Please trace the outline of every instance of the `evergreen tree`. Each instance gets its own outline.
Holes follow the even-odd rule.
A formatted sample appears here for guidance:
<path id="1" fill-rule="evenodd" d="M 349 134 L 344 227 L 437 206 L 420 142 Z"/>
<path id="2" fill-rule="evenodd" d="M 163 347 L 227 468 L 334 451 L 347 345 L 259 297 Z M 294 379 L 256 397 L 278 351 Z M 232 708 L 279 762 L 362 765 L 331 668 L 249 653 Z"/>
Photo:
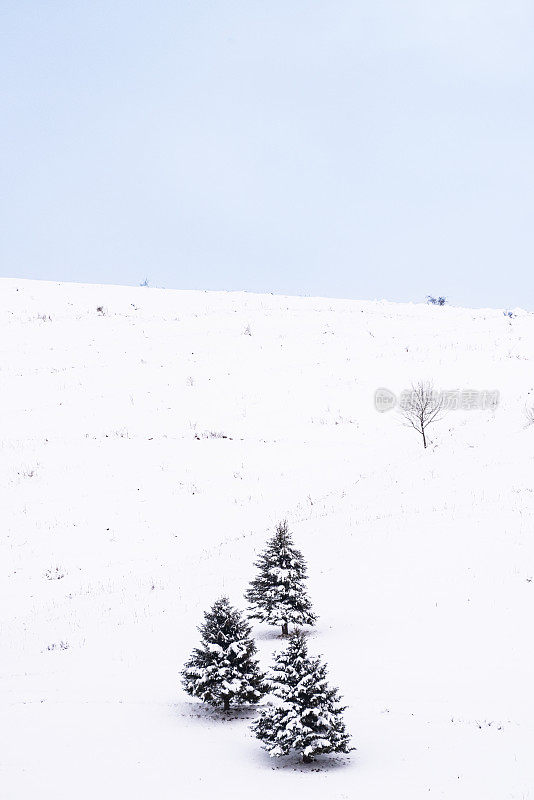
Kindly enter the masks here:
<path id="1" fill-rule="evenodd" d="M 256 703 L 267 690 L 264 677 L 255 658 L 256 647 L 251 635 L 251 629 L 248 623 L 242 619 L 240 612 L 233 608 L 227 598 L 223 597 L 215 602 L 211 610 L 204 613 L 205 621 L 199 628 L 201 635 L 201 646 L 195 649 L 181 674 L 183 686 L 188 694 L 214 706 L 223 706 L 224 710 L 228 710 L 231 703 Z"/>
<path id="2" fill-rule="evenodd" d="M 305 625 L 313 625 L 317 618 L 313 612 L 304 585 L 307 575 L 306 564 L 301 552 L 295 548 L 286 520 L 277 526 L 275 535 L 268 543 L 266 549 L 255 564 L 259 571 L 258 577 L 252 581 L 245 597 L 250 602 L 249 617 L 274 625 L 282 625 L 282 635 L 288 635 L 288 624 Z"/>
<path id="3" fill-rule="evenodd" d="M 306 641 L 302 633 L 298 630 L 291 634 L 287 650 L 277 655 L 270 679 L 271 690 L 279 702 L 278 706 L 270 706 L 262 710 L 260 716 L 252 725 L 252 730 L 270 756 L 275 757 L 286 755 L 293 750 L 301 753 L 305 763 L 312 762 L 316 755 L 336 752 L 347 753 L 353 748 L 349 747 L 350 737 L 346 731 L 342 716 L 345 707 L 341 706 L 338 690 L 327 685 L 327 668 L 320 657 L 312 658 L 308 656 Z"/>

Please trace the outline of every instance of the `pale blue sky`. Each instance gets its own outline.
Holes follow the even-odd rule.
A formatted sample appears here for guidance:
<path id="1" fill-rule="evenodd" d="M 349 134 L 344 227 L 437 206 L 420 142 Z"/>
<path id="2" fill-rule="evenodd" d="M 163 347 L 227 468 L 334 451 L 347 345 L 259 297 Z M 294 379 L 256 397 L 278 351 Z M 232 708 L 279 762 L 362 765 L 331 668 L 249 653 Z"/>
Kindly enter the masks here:
<path id="1" fill-rule="evenodd" d="M 531 0 L 261 0 L 85 0 L 1 0 L 0 11 L 1 126 L 0 275 L 74 281 L 136 284 L 148 276 L 152 284 L 176 288 L 235 289 L 264 292 L 419 301 L 428 293 L 448 295 L 458 305 L 534 308 L 534 5 Z"/>

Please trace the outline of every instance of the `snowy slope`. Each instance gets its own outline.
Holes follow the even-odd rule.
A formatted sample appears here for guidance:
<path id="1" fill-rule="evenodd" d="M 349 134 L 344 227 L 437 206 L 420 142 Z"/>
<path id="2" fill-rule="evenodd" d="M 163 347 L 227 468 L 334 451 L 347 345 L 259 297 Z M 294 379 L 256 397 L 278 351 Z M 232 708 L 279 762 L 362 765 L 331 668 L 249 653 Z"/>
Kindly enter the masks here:
<path id="1" fill-rule="evenodd" d="M 518 310 L 511 320 L 499 310 L 474 310 L 385 303 L 29 282 L 0 280 L 1 485 L 2 489 L 0 667 L 0 797 L 8 799 L 277 797 L 410 799 L 433 797 L 496 800 L 534 798 L 533 744 L 534 428 L 523 429 L 525 405 L 534 404 L 534 316 Z M 281 518 L 286 518 L 309 564 L 311 598 L 321 619 L 309 638 L 311 653 L 323 653 L 348 706 L 346 721 L 357 749 L 350 757 L 321 759 L 309 768 L 292 759 L 270 760 L 248 731 L 254 710 L 234 712 L 228 720 L 188 698 L 179 686 L 179 670 L 196 642 L 203 611 L 223 592 L 240 608 L 256 554 Z M 425 452 L 416 434 L 401 425 L 395 412 L 380 414 L 373 409 L 373 390 L 382 385 L 397 392 L 426 377 L 442 389 L 499 389 L 502 401 L 495 411 L 452 412 L 431 431 L 432 446 Z M 263 667 L 283 644 L 274 628 L 254 627 Z"/>

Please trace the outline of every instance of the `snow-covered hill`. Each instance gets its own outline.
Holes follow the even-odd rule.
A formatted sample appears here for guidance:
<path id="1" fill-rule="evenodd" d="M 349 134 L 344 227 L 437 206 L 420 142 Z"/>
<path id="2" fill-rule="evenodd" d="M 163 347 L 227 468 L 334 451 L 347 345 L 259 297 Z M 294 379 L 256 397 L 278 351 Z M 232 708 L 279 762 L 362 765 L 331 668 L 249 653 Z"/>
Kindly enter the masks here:
<path id="1" fill-rule="evenodd" d="M 534 428 L 524 429 L 524 407 L 534 404 L 534 314 L 415 305 L 2 280 L 0 284 L 1 483 L 2 487 L 0 673 L 0 795 L 7 800 L 111 798 L 309 798 L 521 800 L 534 799 L 532 680 L 534 597 Z M 241 608 L 256 554 L 283 517 L 308 560 L 310 593 L 320 620 L 309 636 L 310 652 L 323 653 L 348 706 L 346 721 L 357 749 L 349 758 L 322 758 L 309 767 L 291 759 L 270 760 L 248 729 L 254 710 L 233 713 L 226 720 L 185 696 L 178 673 L 196 641 L 203 612 L 224 592 Z M 396 412 L 376 413 L 372 393 L 382 386 L 398 392 L 427 377 L 442 389 L 499 390 L 501 404 L 491 411 L 453 411 L 430 431 L 432 444 L 425 452 L 416 433 L 401 425 Z M 276 629 L 254 627 L 263 667 L 283 645 Z"/>

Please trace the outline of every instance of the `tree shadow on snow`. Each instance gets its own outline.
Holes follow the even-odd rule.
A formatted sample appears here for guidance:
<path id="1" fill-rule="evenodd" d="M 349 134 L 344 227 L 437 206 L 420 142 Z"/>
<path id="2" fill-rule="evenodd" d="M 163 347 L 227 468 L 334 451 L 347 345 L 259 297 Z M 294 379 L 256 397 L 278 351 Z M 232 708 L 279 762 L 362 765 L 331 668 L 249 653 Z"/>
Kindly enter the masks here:
<path id="1" fill-rule="evenodd" d="M 301 756 L 296 753 L 275 758 L 271 758 L 264 750 L 260 749 L 257 756 L 256 760 L 259 766 L 265 769 L 273 770 L 294 771 L 306 773 L 317 772 L 329 772 L 346 767 L 353 761 L 354 756 L 342 755 L 327 755 L 317 756 L 313 762 L 309 763 L 304 763 Z"/>
<path id="2" fill-rule="evenodd" d="M 269 627 L 254 631 L 254 638 L 259 641 L 271 641 L 283 643 L 288 641 L 289 637 L 281 634 L 281 628 Z M 309 629 L 302 627 L 302 632 L 306 638 L 315 638 L 320 632 L 315 628 Z M 295 629 L 291 628 L 290 633 Z"/>
<path id="3" fill-rule="evenodd" d="M 226 723 L 236 721 L 252 721 L 256 715 L 256 706 L 231 706 L 229 710 L 225 711 L 221 708 L 214 708 L 202 702 L 181 702 L 172 705 L 172 709 L 177 716 L 198 720 L 202 723 Z"/>

